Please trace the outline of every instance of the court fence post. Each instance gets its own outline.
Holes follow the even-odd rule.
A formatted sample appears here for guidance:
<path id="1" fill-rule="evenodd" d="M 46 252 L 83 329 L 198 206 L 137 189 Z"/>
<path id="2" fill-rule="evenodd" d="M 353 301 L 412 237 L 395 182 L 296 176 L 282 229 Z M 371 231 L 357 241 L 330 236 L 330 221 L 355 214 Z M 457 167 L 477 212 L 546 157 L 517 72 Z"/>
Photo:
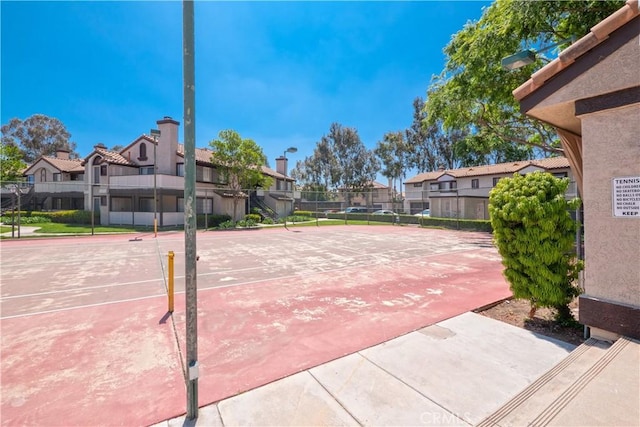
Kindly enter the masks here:
<path id="1" fill-rule="evenodd" d="M 168 255 L 168 312 L 173 313 L 174 311 L 174 252 L 169 250 Z"/>

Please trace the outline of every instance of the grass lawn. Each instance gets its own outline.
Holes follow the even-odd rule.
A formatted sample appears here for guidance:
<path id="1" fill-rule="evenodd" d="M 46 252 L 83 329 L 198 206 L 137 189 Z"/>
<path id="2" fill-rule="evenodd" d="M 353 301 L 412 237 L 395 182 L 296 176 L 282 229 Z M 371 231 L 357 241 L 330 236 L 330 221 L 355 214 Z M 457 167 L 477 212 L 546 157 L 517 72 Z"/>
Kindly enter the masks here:
<path id="1" fill-rule="evenodd" d="M 347 221 L 339 219 L 322 219 L 316 222 L 315 218 L 310 220 L 306 222 L 298 222 L 294 223 L 290 222 L 287 222 L 287 227 L 297 227 L 314 226 L 318 225 L 320 226 L 347 225 L 390 225 L 390 222 L 373 221 L 359 220 L 347 220 Z"/>
<path id="2" fill-rule="evenodd" d="M 38 227 L 37 233 L 48 234 L 91 234 L 91 225 L 67 224 L 49 222 L 47 223 L 38 223 L 23 225 L 23 227 Z M 287 222 L 287 227 L 331 226 L 340 225 L 388 225 L 391 223 L 383 222 L 360 220 L 351 220 L 345 221 L 341 219 L 322 219 L 318 221 L 311 217 L 308 221 L 302 222 Z M 96 225 L 94 228 L 94 233 L 99 233 L 103 234 L 107 233 L 146 232 L 153 232 L 153 227 L 131 226 L 104 226 Z M 11 232 L 11 226 L 0 226 L 0 232 Z M 174 227 L 170 228 L 164 228 L 158 231 L 177 230 L 183 230 L 183 227 Z M 24 234 L 20 237 L 29 237 Z M 214 231 L 217 229 L 208 229 Z M 17 226 L 15 230 L 17 234 Z M 3 238 L 8 238 L 4 235 Z"/>

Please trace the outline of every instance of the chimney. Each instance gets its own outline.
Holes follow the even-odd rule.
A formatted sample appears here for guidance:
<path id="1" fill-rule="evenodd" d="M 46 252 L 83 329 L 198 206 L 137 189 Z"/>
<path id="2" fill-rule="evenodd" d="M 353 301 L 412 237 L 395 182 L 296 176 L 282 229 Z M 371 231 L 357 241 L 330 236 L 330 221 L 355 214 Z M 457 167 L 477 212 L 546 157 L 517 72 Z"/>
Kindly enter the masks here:
<path id="1" fill-rule="evenodd" d="M 276 172 L 286 176 L 287 166 L 287 158 L 283 156 L 279 156 L 281 157 L 276 158 Z"/>
<path id="2" fill-rule="evenodd" d="M 69 160 L 70 156 L 70 151 L 66 149 L 57 149 L 55 154 L 55 158 L 60 159 Z"/>
<path id="3" fill-rule="evenodd" d="M 164 118 L 156 122 L 161 133 L 158 139 L 156 150 L 157 162 L 157 169 L 159 174 L 176 175 L 176 165 L 178 146 L 178 135 L 180 123 L 169 116 L 164 116 Z"/>
<path id="4" fill-rule="evenodd" d="M 102 143 L 100 142 L 95 145 L 94 144 L 94 149 L 98 149 L 98 148 L 102 149 L 106 149 L 106 146 Z"/>

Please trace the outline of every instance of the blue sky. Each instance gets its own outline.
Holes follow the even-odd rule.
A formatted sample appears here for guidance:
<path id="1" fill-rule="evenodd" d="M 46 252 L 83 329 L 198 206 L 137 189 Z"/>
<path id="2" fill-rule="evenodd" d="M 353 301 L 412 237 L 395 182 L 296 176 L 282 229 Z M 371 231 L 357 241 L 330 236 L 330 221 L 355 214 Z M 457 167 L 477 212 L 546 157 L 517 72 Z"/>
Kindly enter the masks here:
<path id="1" fill-rule="evenodd" d="M 403 2 L 195 2 L 196 50 L 196 146 L 205 148 L 221 129 L 236 129 L 243 137 L 253 139 L 262 147 L 272 167 L 287 147 L 296 146 L 299 152 L 288 155 L 290 168 L 310 154 L 333 122 L 356 128 L 366 147 L 373 148 L 386 132 L 408 128 L 412 120 L 412 100 L 418 96 L 424 97 L 432 75 L 441 73 L 444 61 L 443 47 L 468 20 L 477 20 L 489 2 L 444 1 Z M 66 125 L 81 157 L 88 154 L 96 143 L 127 145 L 142 133 L 148 133 L 164 115 L 183 122 L 182 75 L 182 2 L 25 2 L 1 1 L 1 120 L 3 125 L 15 116 L 24 119 L 37 112 L 58 118 Z"/>

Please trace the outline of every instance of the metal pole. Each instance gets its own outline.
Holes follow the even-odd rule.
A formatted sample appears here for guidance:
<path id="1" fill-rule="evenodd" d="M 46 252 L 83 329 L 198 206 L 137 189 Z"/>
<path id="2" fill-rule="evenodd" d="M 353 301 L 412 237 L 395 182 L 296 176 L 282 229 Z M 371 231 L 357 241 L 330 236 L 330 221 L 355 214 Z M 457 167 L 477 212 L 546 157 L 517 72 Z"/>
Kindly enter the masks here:
<path id="1" fill-rule="evenodd" d="M 154 158 L 154 237 L 158 238 L 157 237 L 157 141 L 157 137 L 154 137 L 154 145 L 153 152 Z"/>
<path id="2" fill-rule="evenodd" d="M 91 234 L 93 237 L 94 233 L 95 224 L 94 211 L 93 188 L 93 183 L 91 183 L 90 186 L 90 199 L 91 219 Z M 95 173 L 95 169 L 92 169 L 93 173 Z"/>
<path id="3" fill-rule="evenodd" d="M 196 204 L 195 183 L 196 179 L 195 148 L 195 73 L 194 30 L 194 0 L 183 0 L 183 74 L 184 118 L 185 182 L 184 186 L 185 260 L 186 333 L 187 411 L 186 417 L 191 420 L 198 418 L 198 365 L 197 342 L 197 285 L 196 262 Z"/>
<path id="4" fill-rule="evenodd" d="M 12 223 L 12 239 L 15 238 L 15 213 L 16 207 L 15 203 L 16 203 L 15 197 L 12 196 L 12 204 L 13 204 L 11 217 Z"/>
<path id="5" fill-rule="evenodd" d="M 17 187 L 18 208 L 18 240 L 21 236 L 21 188 Z"/>
<path id="6" fill-rule="evenodd" d="M 174 252 L 169 250 L 168 255 L 168 312 L 173 313 L 174 311 Z"/>

